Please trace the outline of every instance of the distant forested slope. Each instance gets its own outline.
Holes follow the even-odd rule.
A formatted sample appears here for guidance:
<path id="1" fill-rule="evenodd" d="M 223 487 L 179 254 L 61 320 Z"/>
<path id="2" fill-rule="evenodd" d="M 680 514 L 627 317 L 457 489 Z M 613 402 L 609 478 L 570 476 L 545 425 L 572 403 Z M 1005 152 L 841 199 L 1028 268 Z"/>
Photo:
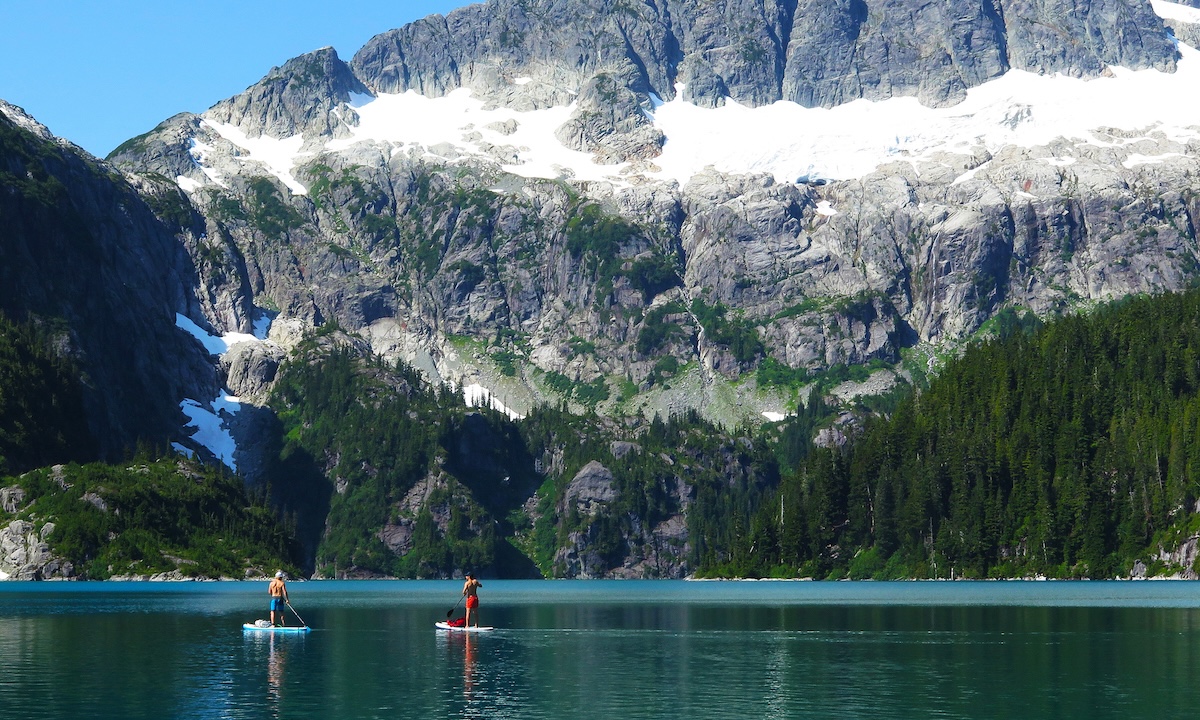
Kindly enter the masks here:
<path id="1" fill-rule="evenodd" d="M 717 574 L 796 574 L 822 577 L 1008 577 L 1041 574 L 1056 577 L 1106 577 L 1127 575 L 1136 559 L 1150 561 L 1160 544 L 1170 550 L 1197 527 L 1196 502 L 1200 492 L 1200 291 L 1123 300 L 1088 314 L 1062 318 L 1033 331 L 1016 328 L 994 340 L 968 348 L 922 392 L 901 402 L 890 416 L 873 418 L 842 448 L 814 450 L 794 472 L 786 473 L 778 492 L 758 508 L 751 530 L 704 571 Z"/>
<path id="2" fill-rule="evenodd" d="M 48 349 L 46 338 L 31 325 L 13 323 L 0 312 L 0 473 L 19 472 L 54 463 L 92 459 L 97 451 L 84 414 L 78 370 L 68 361 L 57 356 Z"/>
<path id="3" fill-rule="evenodd" d="M 288 517 L 296 517 L 301 537 L 314 554 L 317 574 L 340 577 L 446 577 L 470 569 L 501 577 L 682 577 L 744 531 L 755 503 L 779 484 L 776 463 L 765 446 L 706 422 L 694 411 L 667 419 L 628 418 L 619 420 L 544 405 L 516 422 L 498 412 L 466 408 L 457 392 L 429 386 L 413 368 L 361 356 L 336 329 L 326 328 L 301 347 L 282 371 L 271 401 L 281 421 L 278 461 L 270 473 L 271 496 Z"/>

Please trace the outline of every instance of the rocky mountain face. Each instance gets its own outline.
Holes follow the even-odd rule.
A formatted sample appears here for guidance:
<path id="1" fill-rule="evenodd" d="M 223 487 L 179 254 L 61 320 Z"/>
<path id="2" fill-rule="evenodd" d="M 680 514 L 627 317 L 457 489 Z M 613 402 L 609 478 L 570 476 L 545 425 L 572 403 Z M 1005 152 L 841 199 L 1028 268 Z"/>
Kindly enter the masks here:
<path id="1" fill-rule="evenodd" d="M 1105 144 L 1066 138 L 1030 147 L 974 148 L 887 163 L 864 175 L 826 184 L 784 183 L 764 174 L 703 171 L 682 185 L 639 177 L 668 142 L 645 108 L 681 89 L 689 103 L 761 105 L 779 100 L 829 107 L 849 100 L 909 95 L 936 107 L 960 101 L 966 90 L 1012 70 L 1098 77 L 1115 65 L 1173 72 L 1180 53 L 1149 3 L 1097 2 L 960 4 L 735 2 L 731 3 L 492 0 L 378 35 L 345 64 L 330 47 L 290 61 L 244 92 L 198 116 L 182 114 L 116 150 L 111 160 L 127 170 L 176 178 L 205 224 L 197 248 L 203 310 L 217 328 L 246 331 L 259 305 L 292 329 L 334 321 L 367 337 L 376 352 L 412 360 L 435 378 L 485 385 L 519 412 L 548 397 L 580 397 L 564 384 L 606 383 L 611 406 L 624 382 L 641 391 L 625 410 L 703 407 L 722 421 L 785 408 L 788 400 L 770 392 L 736 392 L 741 402 L 717 402 L 715 388 L 747 376 L 765 357 L 814 374 L 839 364 L 897 363 L 906 347 L 957 341 L 1007 305 L 1050 313 L 1121 295 L 1182 287 L 1194 271 L 1195 159 L 1188 141 L 1111 128 Z M 494 144 L 468 128 L 463 136 L 485 152 L 358 138 L 360 101 L 411 91 L 436 99 L 461 87 L 495 107 L 529 110 L 570 104 L 571 113 L 553 132 L 556 141 L 603 164 L 623 163 L 630 184 L 538 180 L 505 170 L 518 148 Z M 668 356 L 690 381 L 661 383 Z M 291 165 L 273 163 L 265 146 L 292 148 Z M 518 130 L 512 120 L 487 129 L 505 138 Z"/>
<path id="2" fill-rule="evenodd" d="M 916 96 L 929 105 L 949 104 L 961 99 L 966 90 L 1012 69 L 1077 76 L 1099 74 L 1108 66 L 1172 68 L 1176 53 L 1149 4 L 1111 0 L 1045 3 L 997 1 L 916 3 L 905 0 L 733 0 L 716 4 L 700 0 L 587 0 L 495 0 L 426 19 L 375 37 L 354 56 L 352 69 L 375 92 L 393 93 L 410 90 L 436 97 L 458 87 L 470 87 L 496 102 L 508 102 L 512 92 L 505 81 L 517 76 L 530 76 L 523 103 L 560 104 L 586 79 L 607 68 L 620 68 L 630 90 L 671 99 L 682 84 L 685 99 L 706 107 L 730 100 L 753 106 L 783 100 L 827 108 L 853 99 Z"/>
<path id="3" fill-rule="evenodd" d="M 218 389 L 217 366 L 194 340 L 175 326 L 176 313 L 191 315 L 207 325 L 192 292 L 200 278 L 187 251 L 161 217 L 189 226 L 199 217 L 177 186 L 149 177 L 127 177 L 50 134 L 16 107 L 0 102 L 0 265 L 0 311 L 14 321 L 38 324 L 61 354 L 71 358 L 83 374 L 85 411 L 102 457 L 119 457 L 141 441 L 162 444 L 185 440 L 180 431 L 186 420 L 178 405 L 186 397 L 213 397 Z"/>
<path id="4" fill-rule="evenodd" d="M 779 174 L 718 161 L 680 180 L 663 175 L 674 138 L 658 108 L 673 100 L 699 109 L 770 110 L 786 104 L 835 110 L 850 102 L 910 98 L 929 108 L 958 108 L 969 93 L 1014 72 L 1105 80 L 1118 71 L 1145 69 L 1167 78 L 1181 69 L 1199 24 L 1160 16 L 1149 2 L 987 0 L 977 4 L 899 0 L 493 0 L 382 33 L 344 63 L 330 47 L 290 60 L 250 88 L 199 115 L 183 113 L 119 147 L 109 159 L 124 177 L 58 149 L 56 178 L 73 171 L 71 201 L 93 263 L 125 262 L 93 282 L 131 294 L 153 313 L 123 318 L 117 299 L 95 311 L 78 284 L 12 305 L 51 317 L 86 313 L 98 343 L 133 327 L 150 334 L 162 356 L 130 358 L 119 381 L 96 374 L 97 404 L 152 397 L 162 406 L 142 418 L 160 428 L 181 398 L 227 385 L 236 395 L 263 400 L 286 352 L 308 329 L 334 322 L 377 355 L 409 361 L 435 380 L 482 386 L 514 413 L 548 401 L 617 416 L 696 410 L 728 425 L 794 409 L 797 387 L 843 364 L 881 367 L 869 387 L 883 390 L 928 358 L 979 332 L 997 312 L 1014 307 L 1050 315 L 1121 296 L 1182 288 L 1196 277 L 1200 138 L 1156 127 L 1099 125 L 1088 133 L 1006 144 L 969 138 L 935 152 L 907 153 L 900 136 L 887 160 L 864 172 Z M 216 331 L 250 333 L 259 318 L 273 317 L 269 341 L 226 354 L 219 369 L 170 323 L 176 312 Z M 407 105 L 383 117 L 381 108 L 424 99 L 455 103 L 467 92 L 499 119 L 452 125 L 436 138 L 423 124 L 426 105 Z M 1034 105 L 1010 97 L 994 124 L 1018 134 L 1040 128 Z M 591 158 L 589 168 L 555 160 L 545 173 L 532 170 L 530 145 L 542 142 Z M 602 466 L 573 479 L 571 501 L 585 509 L 606 493 Z M 28 259 L 17 265 L 5 256 L 0 272 L 77 276 Z M 586 574 L 587 537 L 558 560 Z M 239 417 L 243 454 L 268 424 Z M 153 384 L 110 397 L 98 388 Z M 893 105 L 880 104 L 875 124 L 887 126 Z M 612 171 L 599 181 L 589 174 L 595 165 Z M 805 130 L 778 136 L 781 147 Z M 682 544 L 679 527 L 662 529 Z"/>

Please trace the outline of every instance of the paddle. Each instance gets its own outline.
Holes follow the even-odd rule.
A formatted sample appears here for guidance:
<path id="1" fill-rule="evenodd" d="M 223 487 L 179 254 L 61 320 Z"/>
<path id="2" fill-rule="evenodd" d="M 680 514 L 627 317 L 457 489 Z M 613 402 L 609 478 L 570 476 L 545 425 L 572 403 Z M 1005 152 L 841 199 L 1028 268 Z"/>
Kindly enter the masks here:
<path id="1" fill-rule="evenodd" d="M 290 604 L 290 602 L 285 601 L 285 603 L 289 609 L 293 610 L 292 611 L 300 621 L 303 626 L 308 627 L 306 622 L 294 609 Z"/>
<path id="2" fill-rule="evenodd" d="M 454 607 L 446 613 L 447 620 L 451 617 L 461 602 L 463 596 L 460 596 Z"/>

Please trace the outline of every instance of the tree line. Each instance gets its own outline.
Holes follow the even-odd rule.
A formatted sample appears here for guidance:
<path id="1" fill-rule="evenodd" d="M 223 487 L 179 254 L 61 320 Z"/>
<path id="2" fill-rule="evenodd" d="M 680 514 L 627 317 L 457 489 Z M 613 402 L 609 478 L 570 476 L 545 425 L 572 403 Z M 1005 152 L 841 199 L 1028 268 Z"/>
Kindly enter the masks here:
<path id="1" fill-rule="evenodd" d="M 1200 291 L 1184 293 L 1132 298 L 1042 325 L 1028 319 L 1010 324 L 995 338 L 969 346 L 931 381 L 928 388 L 899 401 L 890 415 L 869 417 L 844 447 L 812 448 L 756 510 L 748 527 L 706 571 L 714 574 L 834 577 L 1126 577 L 1137 560 L 1148 561 L 1196 531 L 1196 504 L 1200 488 Z"/>

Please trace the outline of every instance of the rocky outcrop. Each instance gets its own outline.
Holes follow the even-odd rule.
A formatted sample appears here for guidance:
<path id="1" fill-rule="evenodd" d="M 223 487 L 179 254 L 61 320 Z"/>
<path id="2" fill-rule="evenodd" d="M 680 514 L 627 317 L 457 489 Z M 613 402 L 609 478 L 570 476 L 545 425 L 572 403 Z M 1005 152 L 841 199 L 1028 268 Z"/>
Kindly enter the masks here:
<path id="1" fill-rule="evenodd" d="M 1177 547 L 1169 548 L 1160 546 L 1156 555 L 1148 558 L 1149 563 L 1140 560 L 1136 562 L 1130 573 L 1132 580 L 1164 575 L 1195 581 L 1199 576 L 1196 571 L 1196 562 L 1200 545 L 1200 536 L 1193 535 L 1183 540 Z"/>
<path id="2" fill-rule="evenodd" d="M 12 521 L 0 530 L 0 578 L 16 580 L 38 580 L 69 579 L 75 575 L 72 563 L 53 555 L 47 540 L 56 527 L 50 522 L 41 524 L 19 519 Z"/>
<path id="3" fill-rule="evenodd" d="M 605 73 L 595 76 L 585 84 L 576 102 L 576 108 L 569 120 L 557 129 L 556 136 L 563 145 L 572 149 L 592 153 L 599 164 L 616 164 L 633 160 L 647 160 L 660 154 L 664 137 L 640 105 L 637 97 L 612 74 Z"/>
<path id="4" fill-rule="evenodd" d="M 565 492 L 564 499 L 565 507 L 575 509 L 583 516 L 593 516 L 605 505 L 615 499 L 617 495 L 612 472 L 597 461 L 590 461 L 571 480 Z"/>
<path id="5" fill-rule="evenodd" d="M 354 95 L 366 95 L 370 92 L 338 56 L 333 48 L 327 47 L 289 60 L 281 67 L 272 69 L 266 77 L 242 93 L 219 103 L 205 113 L 206 117 L 218 122 L 234 125 L 251 137 L 267 136 L 285 138 L 304 133 L 319 137 L 342 137 L 349 127 L 357 124 L 357 116 L 350 104 Z"/>
<path id="6" fill-rule="evenodd" d="M 285 355 L 284 349 L 273 343 L 244 342 L 235 344 L 221 358 L 222 365 L 225 369 L 227 385 L 233 394 L 247 401 L 261 402 L 265 400 Z"/>

